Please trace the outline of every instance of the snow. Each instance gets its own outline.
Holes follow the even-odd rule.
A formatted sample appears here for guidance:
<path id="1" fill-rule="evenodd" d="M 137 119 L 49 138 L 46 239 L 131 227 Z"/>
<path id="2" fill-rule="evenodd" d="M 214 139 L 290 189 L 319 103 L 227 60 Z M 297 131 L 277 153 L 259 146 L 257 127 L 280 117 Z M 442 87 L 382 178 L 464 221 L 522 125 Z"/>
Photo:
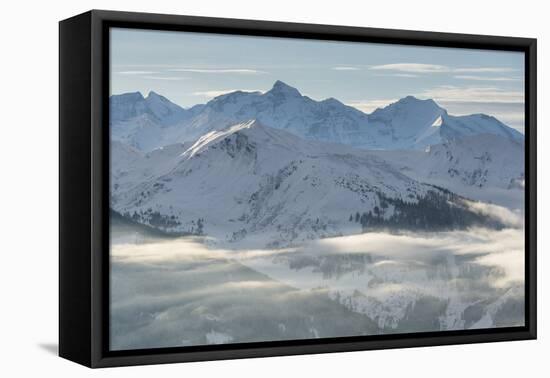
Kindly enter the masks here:
<path id="1" fill-rule="evenodd" d="M 110 101 L 110 119 L 111 139 L 117 141 L 121 141 L 127 144 L 144 151 L 149 151 L 153 149 L 169 143 L 165 139 L 166 135 L 183 120 L 191 116 L 194 113 L 186 110 L 171 102 L 163 96 L 151 91 L 145 99 L 139 92 L 111 96 Z"/>
<path id="2" fill-rule="evenodd" d="M 369 117 L 370 123 L 382 128 L 389 128 L 391 131 L 391 137 L 395 140 L 394 144 L 394 148 L 418 148 L 418 145 L 424 146 L 423 139 L 431 134 L 428 132 L 445 111 L 432 100 L 420 100 L 412 96 L 408 96 L 384 108 L 375 110 Z"/>
<path id="3" fill-rule="evenodd" d="M 130 93 L 111 97 L 111 120 L 114 139 L 123 141 L 145 151 L 170 143 L 192 141 L 209 132 L 222 130 L 232 125 L 255 119 L 269 127 L 285 130 L 306 139 L 343 144 L 366 149 L 423 149 L 432 144 L 442 143 L 456 138 L 484 133 L 502 136 L 517 141 L 523 140 L 523 135 L 492 117 L 481 114 L 465 116 L 452 116 L 432 100 L 421 100 L 410 95 L 370 114 L 366 114 L 333 98 L 317 101 L 302 95 L 297 89 L 277 80 L 271 89 L 265 93 L 237 91 L 219 96 L 204 104 L 185 110 L 152 91 L 145 99 L 140 93 Z"/>
<path id="4" fill-rule="evenodd" d="M 524 191 L 520 184 L 525 175 L 525 161 L 523 141 L 518 141 L 494 134 L 480 134 L 464 137 L 433 145 L 424 151 L 403 150 L 399 151 L 378 151 L 376 154 L 396 167 L 403 173 L 420 181 L 440 186 L 469 198 L 497 204 L 522 211 L 524 206 Z"/>
<path id="5" fill-rule="evenodd" d="M 123 215 L 150 210 L 178 220 L 181 224 L 174 227 L 174 231 L 191 231 L 201 217 L 205 220 L 206 233 L 222 241 L 245 237 L 252 242 L 258 237 L 260 243 L 283 242 L 294 242 L 326 236 L 360 232 L 360 227 L 348 218 L 357 211 L 366 212 L 378 205 L 378 192 L 390 198 L 406 199 L 408 195 L 423 195 L 432 188 L 420 183 L 397 171 L 383 160 L 364 150 L 350 150 L 344 146 L 306 141 L 287 132 L 266 127 L 255 120 L 206 134 L 189 147 L 180 144 L 158 149 L 144 155 L 135 150 L 126 150 L 121 143 L 113 143 L 113 156 L 124 156 L 112 161 L 112 207 Z"/>
<path id="6" fill-rule="evenodd" d="M 378 204 L 380 196 L 408 201 L 424 194 L 436 185 L 468 198 L 505 206 L 519 213 L 523 212 L 524 148 L 523 136 L 492 117 L 480 114 L 458 117 L 450 115 L 432 100 L 422 100 L 409 96 L 367 115 L 332 98 L 318 102 L 300 94 L 298 90 L 278 80 L 267 93 L 239 91 L 216 97 L 206 104 L 184 110 L 153 91 L 145 98 L 138 92 L 111 97 L 112 166 L 111 171 L 111 207 L 125 215 L 145 215 L 146 223 L 159 216 L 169 231 L 198 233 L 205 232 L 221 241 L 271 243 L 292 243 L 323 237 L 361 232 L 360 227 L 349 219 L 350 214 L 372 211 Z M 391 205 L 383 216 L 387 219 L 395 212 Z"/>
<path id="7" fill-rule="evenodd" d="M 482 114 L 477 114 L 462 116 L 453 116 L 445 114 L 442 120 L 442 136 L 448 140 L 450 139 L 483 134 L 497 135 L 518 142 L 523 142 L 524 138 L 524 135 L 512 128 L 508 127 L 494 117 Z"/>
<path id="8" fill-rule="evenodd" d="M 442 125 L 443 121 L 441 116 L 439 116 L 434 122 L 432 125 L 432 127 L 438 127 Z"/>

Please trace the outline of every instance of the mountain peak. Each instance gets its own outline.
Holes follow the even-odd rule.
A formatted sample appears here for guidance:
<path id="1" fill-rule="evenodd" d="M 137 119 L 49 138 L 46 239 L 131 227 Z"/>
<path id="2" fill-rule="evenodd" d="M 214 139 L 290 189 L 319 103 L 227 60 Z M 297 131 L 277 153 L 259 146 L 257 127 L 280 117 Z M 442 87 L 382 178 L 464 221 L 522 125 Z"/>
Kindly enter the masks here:
<path id="1" fill-rule="evenodd" d="M 322 100 L 321 103 L 334 106 L 339 105 L 344 105 L 342 102 L 333 97 L 329 97 L 329 98 Z"/>
<path id="2" fill-rule="evenodd" d="M 268 93 L 278 95 L 288 96 L 292 96 L 296 97 L 301 96 L 300 92 L 295 88 L 290 86 L 287 84 L 279 80 L 277 80 L 274 84 L 272 88 Z"/>
<path id="3" fill-rule="evenodd" d="M 112 101 L 116 101 L 123 102 L 123 101 L 128 102 L 136 102 L 143 101 L 144 99 L 143 95 L 138 91 L 134 92 L 130 92 L 117 95 L 113 95 L 110 97 Z"/>
<path id="4" fill-rule="evenodd" d="M 438 105 L 434 100 L 430 99 L 420 99 L 411 95 L 409 95 L 385 107 L 376 109 L 372 114 L 374 116 L 379 116 L 385 113 L 397 111 L 404 112 L 402 111 L 411 112 L 428 112 L 445 113 L 445 110 Z"/>
<path id="5" fill-rule="evenodd" d="M 155 98 L 164 99 L 166 98 L 162 96 L 155 92 L 151 90 L 151 92 L 150 90 L 147 96 L 147 98 Z"/>
<path id="6" fill-rule="evenodd" d="M 409 95 L 397 101 L 397 103 L 406 104 L 428 104 L 433 105 L 431 104 L 438 105 L 431 99 L 420 99 L 412 95 Z"/>

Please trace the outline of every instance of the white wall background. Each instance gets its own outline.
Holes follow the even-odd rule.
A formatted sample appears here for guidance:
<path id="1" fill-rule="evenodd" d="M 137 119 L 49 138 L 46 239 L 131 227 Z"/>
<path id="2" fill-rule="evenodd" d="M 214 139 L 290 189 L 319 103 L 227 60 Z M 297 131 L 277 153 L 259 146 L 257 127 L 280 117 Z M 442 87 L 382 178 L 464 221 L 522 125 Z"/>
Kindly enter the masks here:
<path id="1" fill-rule="evenodd" d="M 455 377 L 478 376 L 507 377 L 543 376 L 549 372 L 550 327 L 546 320 L 549 303 L 546 297 L 550 272 L 545 254 L 550 244 L 548 233 L 549 220 L 544 215 L 550 208 L 547 193 L 550 188 L 545 164 L 550 163 L 550 151 L 545 145 L 550 139 L 545 108 L 549 101 L 550 27 L 544 1 L 417 0 L 353 1 L 241 0 L 133 1 L 95 0 L 57 2 L 15 0 L 3 2 L 0 39 L 0 94 L 1 98 L 0 135 L 0 218 L 1 226 L 0 299 L 0 375 L 7 377 L 29 376 L 182 377 L 292 377 L 305 375 L 315 377 L 373 376 L 398 377 Z M 539 38 L 538 76 L 539 132 L 539 341 L 534 341 L 332 354 L 111 369 L 91 371 L 55 356 L 57 340 L 58 151 L 58 74 L 58 21 L 92 8 L 331 24 L 533 37 Z"/>

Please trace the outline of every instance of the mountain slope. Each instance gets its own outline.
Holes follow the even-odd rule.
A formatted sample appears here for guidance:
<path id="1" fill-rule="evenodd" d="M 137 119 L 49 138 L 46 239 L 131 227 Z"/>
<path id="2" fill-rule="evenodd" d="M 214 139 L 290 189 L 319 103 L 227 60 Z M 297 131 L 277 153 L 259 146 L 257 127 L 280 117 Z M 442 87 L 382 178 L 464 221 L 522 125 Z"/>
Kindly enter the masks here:
<path id="1" fill-rule="evenodd" d="M 376 154 L 401 172 L 418 180 L 447 188 L 454 192 L 467 197 L 486 202 L 491 202 L 514 209 L 523 209 L 524 203 L 525 158 L 523 141 L 517 141 L 506 137 L 493 134 L 481 134 L 452 139 L 432 146 L 423 151 L 404 150 L 400 151 L 377 151 Z"/>
<path id="2" fill-rule="evenodd" d="M 263 126 L 258 121 L 250 121 L 219 131 L 213 131 L 200 138 L 191 146 L 176 145 L 167 151 L 157 150 L 140 158 L 136 153 L 121 166 L 113 160 L 113 186 L 119 188 L 112 193 L 111 205 L 114 210 L 136 221 L 167 231 L 205 234 L 220 242 L 236 242 L 241 241 L 260 246 L 275 246 L 288 245 L 305 240 L 368 231 L 371 226 L 382 227 L 388 225 L 407 228 L 446 229 L 486 222 L 484 218 L 471 210 L 461 198 L 447 191 L 421 183 L 401 173 L 376 155 L 337 144 L 318 143 L 301 139 L 287 132 Z M 362 219 L 353 219 L 358 212 Z M 423 212 L 425 216 L 413 218 Z M 151 159 L 159 159 L 153 165 Z M 114 149 L 123 147 L 115 144 Z M 428 214 L 440 214 L 433 217 Z"/>
<path id="3" fill-rule="evenodd" d="M 433 100 L 420 100 L 412 96 L 408 96 L 383 108 L 376 109 L 373 113 L 369 115 L 369 119 L 371 126 L 387 131 L 392 142 L 393 148 L 420 148 L 433 143 L 439 143 L 441 140 L 441 117 L 446 114 L 445 110 L 437 105 Z"/>
<path id="4" fill-rule="evenodd" d="M 452 116 L 445 113 L 442 118 L 441 132 L 442 140 L 448 140 L 484 134 L 491 135 L 495 135 L 512 141 L 523 142 L 524 138 L 523 134 L 514 129 L 507 126 L 495 118 L 484 114 L 475 114 L 463 116 Z"/>
<path id="5" fill-rule="evenodd" d="M 145 98 L 141 93 L 137 92 L 118 95 L 114 95 L 110 97 L 110 122 L 124 121 L 140 116 L 147 115 L 156 121 L 164 125 L 175 123 L 185 118 L 189 115 L 188 111 L 171 102 L 166 98 L 152 91 Z"/>
<path id="6" fill-rule="evenodd" d="M 166 98 L 151 91 L 147 97 L 143 97 L 139 92 L 110 96 L 110 127 L 112 140 L 120 141 L 140 150 L 147 151 L 165 145 L 165 136 L 170 133 L 170 129 L 193 115 L 193 111 L 186 110 L 171 102 Z"/>

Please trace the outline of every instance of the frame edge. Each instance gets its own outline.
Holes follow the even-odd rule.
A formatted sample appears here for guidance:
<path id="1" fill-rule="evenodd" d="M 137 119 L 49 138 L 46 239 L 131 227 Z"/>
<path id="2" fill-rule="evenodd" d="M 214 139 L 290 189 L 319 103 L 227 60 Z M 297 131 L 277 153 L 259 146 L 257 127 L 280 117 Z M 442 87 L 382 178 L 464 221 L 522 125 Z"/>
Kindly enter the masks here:
<path id="1" fill-rule="evenodd" d="M 90 189 L 88 184 L 90 180 L 90 88 L 92 80 L 90 73 L 90 58 L 91 46 L 90 31 L 91 11 L 59 22 L 59 356 L 86 366 L 91 366 L 90 347 L 93 338 L 92 335 L 90 313 L 91 309 L 91 294 L 90 285 L 94 278 L 90 266 Z"/>
<path id="2" fill-rule="evenodd" d="M 183 362 L 323 353 L 432 346 L 536 339 L 536 132 L 536 38 L 498 37 L 494 36 L 367 28 L 361 27 L 308 24 L 170 15 L 94 10 L 89 12 L 91 16 L 91 48 L 92 54 L 90 58 L 92 82 L 90 86 L 92 111 L 91 121 L 92 127 L 91 138 L 92 152 L 91 173 L 93 177 L 91 198 L 92 210 L 91 261 L 92 280 L 91 317 L 91 356 L 88 367 L 106 367 Z M 108 91 L 108 84 L 104 80 L 103 63 L 104 43 L 103 24 L 110 21 L 121 22 L 135 22 L 147 25 L 154 23 L 171 23 L 181 25 L 203 26 L 208 23 L 213 28 L 241 31 L 260 29 L 264 32 L 275 29 L 289 33 L 299 31 L 313 34 L 322 33 L 328 37 L 362 35 L 373 35 L 390 39 L 402 39 L 408 34 L 412 34 L 413 38 L 403 39 L 412 45 L 438 41 L 439 45 L 449 47 L 469 39 L 471 49 L 479 45 L 474 39 L 480 38 L 483 44 L 494 44 L 503 48 L 513 46 L 529 55 L 529 65 L 525 68 L 531 75 L 527 81 L 529 86 L 529 97 L 527 113 L 529 118 L 530 133 L 529 167 L 530 201 L 529 205 L 531 222 L 529 236 L 530 243 L 529 280 L 529 327 L 514 332 L 506 331 L 480 335 L 446 335 L 412 339 L 381 340 L 341 343 L 275 347 L 229 349 L 200 352 L 159 353 L 128 356 L 111 356 L 104 354 L 101 346 L 105 337 L 101 315 L 105 291 L 99 282 L 105 274 L 105 260 L 97 256 L 102 253 L 102 236 L 95 231 L 100 230 L 104 222 L 108 222 L 101 209 L 101 170 L 105 163 L 102 159 L 104 146 L 100 138 L 104 118 L 103 97 Z"/>

